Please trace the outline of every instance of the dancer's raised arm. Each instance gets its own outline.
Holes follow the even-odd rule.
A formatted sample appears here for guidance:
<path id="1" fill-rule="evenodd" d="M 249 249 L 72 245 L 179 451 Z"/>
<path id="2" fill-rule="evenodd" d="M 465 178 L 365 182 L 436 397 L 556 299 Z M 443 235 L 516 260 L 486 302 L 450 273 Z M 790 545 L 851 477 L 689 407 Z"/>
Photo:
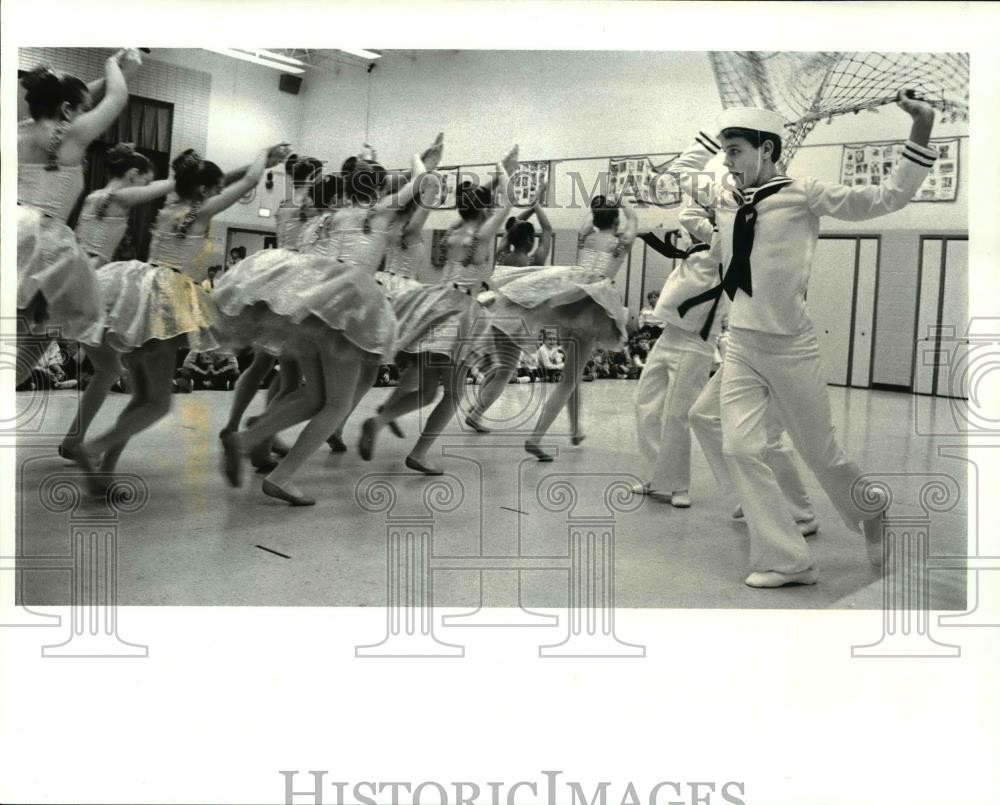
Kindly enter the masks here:
<path id="1" fill-rule="evenodd" d="M 200 208 L 198 217 L 203 222 L 234 204 L 248 192 L 257 186 L 263 176 L 265 170 L 277 164 L 286 156 L 285 146 L 264 148 L 258 154 L 256 158 L 247 169 L 245 175 L 239 180 L 224 188 L 221 192 L 205 201 Z"/>
<path id="2" fill-rule="evenodd" d="M 92 109 L 79 115 L 70 123 L 66 136 L 83 146 L 87 145 L 103 133 L 118 117 L 127 104 L 129 95 L 126 76 L 134 73 L 142 63 L 138 51 L 129 50 L 120 60 L 117 53 L 105 61 L 105 73 L 102 97 Z"/>

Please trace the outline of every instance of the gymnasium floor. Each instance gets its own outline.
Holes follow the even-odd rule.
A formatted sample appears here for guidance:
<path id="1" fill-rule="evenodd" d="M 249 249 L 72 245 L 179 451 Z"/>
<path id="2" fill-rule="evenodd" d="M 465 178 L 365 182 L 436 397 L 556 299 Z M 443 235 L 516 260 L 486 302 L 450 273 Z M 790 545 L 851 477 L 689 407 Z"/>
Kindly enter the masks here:
<path id="1" fill-rule="evenodd" d="M 230 489 L 219 474 L 217 436 L 227 414 L 231 393 L 205 391 L 175 396 L 172 414 L 132 443 L 118 469 L 141 476 L 150 491 L 145 506 L 119 520 L 118 602 L 127 605 L 385 606 L 386 600 L 386 514 L 361 508 L 354 489 L 368 474 L 387 474 L 396 496 L 392 517 L 425 513 L 423 492 L 436 481 L 406 471 L 401 462 L 420 427 L 419 413 L 402 419 L 405 441 L 382 431 L 373 462 L 362 462 L 355 451 L 360 423 L 391 391 L 375 388 L 346 426 L 347 454 L 334 455 L 325 449 L 312 458 L 298 478 L 299 487 L 319 501 L 314 508 L 293 509 L 259 493 L 260 479 L 249 467 L 243 489 Z M 441 438 L 436 457 L 448 473 L 428 496 L 448 511 L 434 514 L 433 556 L 438 567 L 450 557 L 465 557 L 465 569 L 435 569 L 433 576 L 433 604 L 447 607 L 516 606 L 557 608 L 567 606 L 567 573 L 545 558 L 567 556 L 567 512 L 557 511 L 567 480 L 578 495 L 573 516 L 606 515 L 604 492 L 614 481 L 634 482 L 640 470 L 632 410 L 636 382 L 607 380 L 583 385 L 587 441 L 570 448 L 561 417 L 549 440 L 560 452 L 554 464 L 539 464 L 522 452 L 523 438 L 461 432 Z M 820 534 L 810 539 L 821 576 L 816 586 L 760 590 L 745 587 L 749 542 L 745 526 L 733 522 L 697 445 L 693 455 L 692 509 L 682 510 L 624 494 L 614 515 L 616 604 L 625 608 L 879 608 L 882 585 L 867 564 L 861 537 L 847 530 L 808 472 L 803 471 L 820 521 Z M 915 429 L 948 432 L 952 417 L 950 401 L 894 393 L 830 387 L 835 423 L 845 448 L 867 472 L 896 473 L 892 514 L 919 514 L 920 474 L 947 473 L 962 487 L 961 499 L 952 511 L 930 515 L 930 554 L 966 555 L 966 465 L 959 459 L 938 457 L 938 446 L 962 443 L 959 438 L 919 436 Z M 25 435 L 18 448 L 17 505 L 21 556 L 42 557 L 67 553 L 70 522 L 103 509 L 85 497 L 74 513 L 56 513 L 42 504 L 39 491 L 44 478 L 62 474 L 78 485 L 77 469 L 55 455 L 56 439 Z M 36 433 L 62 433 L 72 418 L 76 392 L 50 392 L 43 408 L 31 393 L 18 394 L 18 406 Z M 69 602 L 68 570 L 24 570 L 19 583 L 19 603 L 51 606 Z M 494 411 L 495 420 L 531 421 L 543 385 L 509 386 Z M 932 609 L 965 609 L 965 573 L 935 570 L 930 575 Z M 468 557 L 518 555 L 539 558 L 538 568 L 486 573 L 484 588 Z M 113 394 L 94 427 L 99 433 L 127 400 Z M 384 500 L 376 486 L 368 500 Z"/>

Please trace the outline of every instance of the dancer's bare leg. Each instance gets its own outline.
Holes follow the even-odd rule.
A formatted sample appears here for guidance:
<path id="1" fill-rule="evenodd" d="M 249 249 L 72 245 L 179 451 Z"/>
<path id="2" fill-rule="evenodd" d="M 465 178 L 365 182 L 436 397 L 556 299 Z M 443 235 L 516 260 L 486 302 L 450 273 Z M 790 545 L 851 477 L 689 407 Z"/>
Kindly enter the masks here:
<path id="1" fill-rule="evenodd" d="M 433 381 L 436 387 L 438 375 L 443 381 L 443 396 L 431 413 L 421 434 L 406 460 L 406 466 L 429 475 L 441 475 L 443 470 L 427 462 L 427 453 L 455 415 L 460 390 L 457 381 L 459 374 L 455 367 L 450 366 L 437 369 Z"/>
<path id="2" fill-rule="evenodd" d="M 102 463 L 102 469 L 113 467 L 125 444 L 133 437 L 151 426 L 169 412 L 172 399 L 172 382 L 177 351 L 183 336 L 163 341 L 155 340 L 146 343 L 125 357 L 135 388 L 140 390 L 140 397 L 122 411 L 112 429 L 91 442 L 85 442 L 80 448 L 87 456 L 94 457 L 104 454 L 114 458 L 111 462 Z"/>
<path id="3" fill-rule="evenodd" d="M 553 458 L 540 449 L 539 444 L 558 414 L 568 402 L 580 383 L 585 362 L 580 356 L 591 354 L 592 339 L 584 339 L 568 339 L 565 343 L 565 359 L 562 382 L 547 386 L 549 393 L 533 432 L 525 444 L 526 449 L 542 461 L 549 461 Z M 579 410 L 577 409 L 576 416 L 577 422 L 573 427 L 578 427 Z"/>
<path id="4" fill-rule="evenodd" d="M 363 361 L 359 351 L 333 346 L 328 343 L 321 346 L 318 352 L 319 361 L 303 363 L 307 387 L 313 386 L 322 390 L 323 400 L 319 409 L 299 435 L 285 459 L 267 477 L 266 481 L 293 498 L 303 498 L 302 494 L 292 482 L 292 477 L 311 456 L 320 448 L 331 432 L 339 426 L 350 412 L 363 371 Z"/>
<path id="5" fill-rule="evenodd" d="M 240 423 L 246 410 L 258 392 L 263 381 L 275 363 L 275 358 L 264 350 L 258 349 L 255 353 L 252 363 L 239 377 L 235 384 L 229 419 L 224 427 L 223 432 L 235 431 L 239 429 Z"/>
<path id="6" fill-rule="evenodd" d="M 494 329 L 495 350 L 492 356 L 492 365 L 485 383 L 481 387 L 475 404 L 468 415 L 467 424 L 480 432 L 488 432 L 482 421 L 483 415 L 497 400 L 516 373 L 521 351 L 520 347 L 507 335 Z"/>
<path id="7" fill-rule="evenodd" d="M 61 444 L 61 451 L 64 455 L 70 453 L 83 442 L 90 425 L 103 404 L 111 388 L 122 373 L 122 368 L 119 353 L 107 346 L 96 347 L 84 346 L 84 350 L 94 368 L 94 374 L 79 400 L 78 409 L 73 421 Z"/>

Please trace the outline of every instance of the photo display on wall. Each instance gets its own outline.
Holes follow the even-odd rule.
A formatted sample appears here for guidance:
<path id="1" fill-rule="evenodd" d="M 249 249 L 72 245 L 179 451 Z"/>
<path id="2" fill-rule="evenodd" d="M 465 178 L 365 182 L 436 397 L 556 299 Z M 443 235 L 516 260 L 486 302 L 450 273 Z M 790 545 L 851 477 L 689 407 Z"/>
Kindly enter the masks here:
<path id="1" fill-rule="evenodd" d="M 458 176 L 459 168 L 438 168 L 436 172 L 440 180 L 441 184 L 437 199 L 431 206 L 435 209 L 454 209 L 456 205 L 456 191 L 458 183 Z"/>
<path id="2" fill-rule="evenodd" d="M 610 158 L 608 169 L 608 194 L 615 197 L 624 192 L 625 197 L 646 204 L 665 207 L 675 205 L 681 201 L 681 192 L 675 176 L 666 172 L 671 164 L 680 154 L 661 154 Z"/>
<path id="3" fill-rule="evenodd" d="M 528 161 L 520 163 L 513 177 L 513 183 L 515 196 L 514 203 L 515 207 L 527 207 L 532 205 L 536 202 L 537 192 L 541 184 L 547 184 L 550 172 L 550 161 Z M 543 207 L 546 200 L 542 199 Z"/>
<path id="4" fill-rule="evenodd" d="M 904 147 L 904 141 L 886 143 L 845 145 L 842 158 L 841 183 L 850 186 L 878 186 L 888 178 Z M 937 149 L 939 157 L 912 201 L 954 201 L 957 197 L 959 166 L 959 138 L 931 140 L 931 145 Z"/>

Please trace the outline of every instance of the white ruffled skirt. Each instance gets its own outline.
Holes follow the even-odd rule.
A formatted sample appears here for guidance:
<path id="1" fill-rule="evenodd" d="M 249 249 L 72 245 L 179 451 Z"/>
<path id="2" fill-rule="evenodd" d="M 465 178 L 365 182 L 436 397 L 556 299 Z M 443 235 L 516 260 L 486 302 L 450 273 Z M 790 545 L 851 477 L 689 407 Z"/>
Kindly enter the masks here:
<path id="1" fill-rule="evenodd" d="M 34 208 L 18 205 L 17 210 L 17 266 L 18 270 L 17 309 L 28 316 L 28 326 L 32 333 L 45 334 L 50 327 L 61 338 L 91 345 L 100 345 L 103 332 L 103 306 L 97 278 L 91 262 L 80 246 L 72 230 L 60 220 L 46 216 Z"/>
<path id="2" fill-rule="evenodd" d="M 200 352 L 217 349 L 220 345 L 219 320 L 212 302 L 204 288 L 187 275 L 163 266 L 156 266 L 136 260 L 107 263 L 96 271 L 105 310 L 106 343 L 119 352 L 129 352 L 152 340 L 166 340 L 185 335 L 190 350 Z"/>
<path id="3" fill-rule="evenodd" d="M 365 359 L 385 363 L 391 362 L 395 352 L 397 327 L 394 313 L 385 291 L 368 271 L 331 258 L 281 249 L 261 250 L 245 259 L 217 281 L 212 298 L 221 318 L 227 342 L 239 346 L 252 345 L 275 355 L 292 353 L 304 342 L 316 343 L 320 339 L 345 339 L 364 354 Z"/>

